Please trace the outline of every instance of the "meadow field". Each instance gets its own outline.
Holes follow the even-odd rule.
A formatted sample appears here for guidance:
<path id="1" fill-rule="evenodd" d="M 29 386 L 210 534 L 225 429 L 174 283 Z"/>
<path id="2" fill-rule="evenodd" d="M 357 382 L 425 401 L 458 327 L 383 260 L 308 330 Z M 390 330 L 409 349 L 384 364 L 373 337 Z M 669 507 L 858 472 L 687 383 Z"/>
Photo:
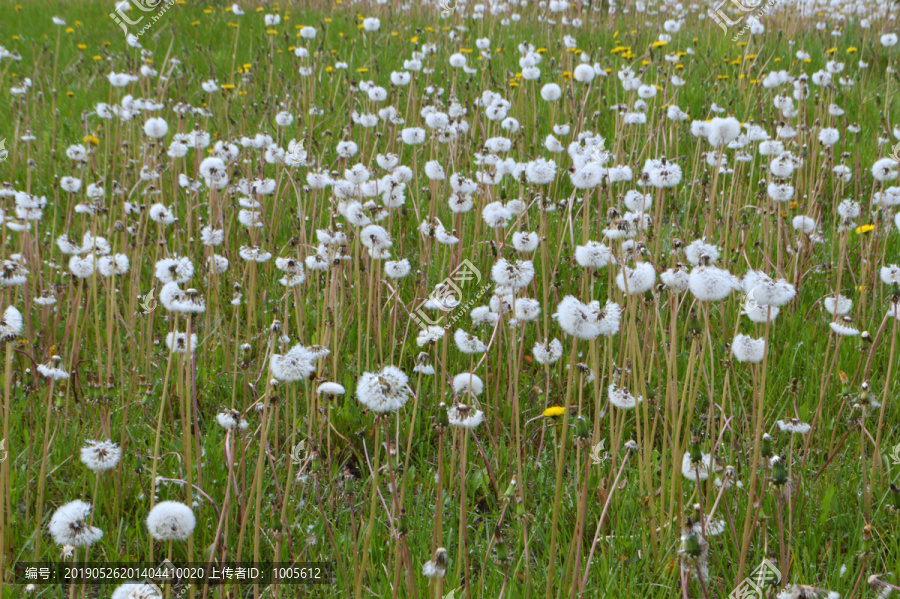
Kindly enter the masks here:
<path id="1" fill-rule="evenodd" d="M 900 592 L 900 347 L 900 101 L 898 4 L 868 0 L 758 2 L 378 0 L 200 2 L 191 0 L 0 0 L 0 357 L 3 375 L 0 459 L 0 597 L 148 599 L 337 597 L 467 599 L 670 598 L 885 599 Z"/>

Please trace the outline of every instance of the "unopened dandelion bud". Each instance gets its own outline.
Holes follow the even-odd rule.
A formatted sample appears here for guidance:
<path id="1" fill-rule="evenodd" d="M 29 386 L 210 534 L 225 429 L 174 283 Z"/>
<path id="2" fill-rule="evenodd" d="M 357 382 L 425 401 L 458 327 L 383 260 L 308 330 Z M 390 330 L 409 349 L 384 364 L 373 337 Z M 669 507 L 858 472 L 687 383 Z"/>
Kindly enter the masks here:
<path id="1" fill-rule="evenodd" d="M 499 539 L 496 544 L 497 550 L 497 557 L 499 561 L 504 562 L 508 560 L 509 556 L 509 551 L 507 545 L 503 539 Z"/>
<path id="2" fill-rule="evenodd" d="M 770 435 L 767 433 L 762 436 L 760 451 L 760 455 L 765 458 L 769 458 L 773 455 L 772 446 L 772 440 Z"/>
<path id="3" fill-rule="evenodd" d="M 445 427 L 449 426 L 449 422 L 448 409 L 445 403 L 441 402 L 438 408 L 438 412 L 435 425 L 438 427 Z"/>
<path id="4" fill-rule="evenodd" d="M 270 332 L 274 335 L 280 335 L 280 334 L 282 330 L 282 323 L 278 320 L 274 320 L 270 328 Z"/>
<path id="5" fill-rule="evenodd" d="M 583 418 L 579 417 L 576 421 L 575 425 L 575 435 L 576 439 L 589 439 L 592 435 L 588 422 Z"/>
<path id="6" fill-rule="evenodd" d="M 401 511 L 398 518 L 399 522 L 398 529 L 400 535 L 405 536 L 408 534 L 409 530 L 408 516 L 407 515 L 405 509 L 401 509 Z"/>
<path id="7" fill-rule="evenodd" d="M 698 438 L 695 435 L 691 440 L 689 452 L 692 463 L 699 463 L 702 459 L 702 452 Z"/>
<path id="8" fill-rule="evenodd" d="M 851 391 L 849 385 L 849 379 L 847 375 L 843 371 L 839 371 L 838 374 L 841 381 L 842 389 L 841 394 L 845 396 L 850 395 Z"/>
<path id="9" fill-rule="evenodd" d="M 681 547 L 681 553 L 692 557 L 696 557 L 700 555 L 701 551 L 699 536 L 694 530 L 692 521 L 689 517 L 686 522 L 682 536 Z"/>
<path id="10" fill-rule="evenodd" d="M 891 503 L 894 509 L 900 511 L 900 487 L 899 489 L 895 483 L 891 483 L 890 487 L 890 491 L 889 495 Z"/>
<path id="11" fill-rule="evenodd" d="M 861 392 L 860 390 L 859 398 L 862 403 L 868 403 L 871 398 L 871 395 L 869 391 L 869 386 L 867 382 L 863 382 L 861 388 Z"/>
<path id="12" fill-rule="evenodd" d="M 874 530 L 872 525 L 868 525 L 863 526 L 861 538 L 862 538 L 862 552 L 867 553 L 872 550 L 873 546 L 874 534 Z"/>
<path id="13" fill-rule="evenodd" d="M 775 485 L 780 487 L 786 483 L 788 479 L 788 475 L 782 459 L 778 455 L 771 457 L 772 473 L 772 483 Z"/>
<path id="14" fill-rule="evenodd" d="M 623 447 L 625 451 L 629 453 L 637 451 L 639 447 L 636 441 L 630 440 L 625 443 Z"/>

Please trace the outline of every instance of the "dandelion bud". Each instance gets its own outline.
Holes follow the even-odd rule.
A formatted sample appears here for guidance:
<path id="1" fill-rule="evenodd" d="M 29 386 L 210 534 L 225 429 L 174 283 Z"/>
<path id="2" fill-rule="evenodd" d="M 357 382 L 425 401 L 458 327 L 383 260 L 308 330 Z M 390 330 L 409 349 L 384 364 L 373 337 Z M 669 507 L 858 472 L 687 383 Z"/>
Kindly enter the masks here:
<path id="1" fill-rule="evenodd" d="M 699 440 L 696 436 L 692 436 L 689 450 L 691 462 L 696 464 L 702 460 L 702 452 L 700 446 Z"/>
<path id="2" fill-rule="evenodd" d="M 406 513 L 405 509 L 401 509 L 398 519 L 399 523 L 398 529 L 400 536 L 406 536 L 409 531 L 408 517 Z"/>
<path id="3" fill-rule="evenodd" d="M 282 323 L 278 320 L 274 320 L 270 328 L 270 332 L 274 335 L 280 335 L 280 334 L 282 330 Z"/>
<path id="4" fill-rule="evenodd" d="M 582 439 L 582 440 L 591 438 L 592 434 L 590 427 L 585 419 L 581 417 L 576 419 L 575 428 L 575 438 L 578 439 Z"/>
<path id="5" fill-rule="evenodd" d="M 624 444 L 623 449 L 629 453 L 637 451 L 639 447 L 635 440 L 629 440 Z"/>
<path id="6" fill-rule="evenodd" d="M 872 525 L 866 524 L 862 529 L 862 553 L 866 554 L 872 550 L 873 544 L 873 529 Z"/>
<path id="7" fill-rule="evenodd" d="M 447 405 L 443 402 L 441 402 L 438 408 L 438 413 L 436 418 L 435 427 L 445 427 L 449 426 L 449 419 Z"/>
<path id="8" fill-rule="evenodd" d="M 895 483 L 891 483 L 890 488 L 890 498 L 891 504 L 895 510 L 900 511 L 900 487 L 899 489 Z"/>
<path id="9" fill-rule="evenodd" d="M 780 487 L 786 483 L 788 479 L 787 471 L 782 460 L 779 456 L 776 455 L 771 458 L 772 472 L 772 483 L 775 485 Z"/>
<path id="10" fill-rule="evenodd" d="M 847 375 L 843 371 L 839 371 L 838 374 L 841 381 L 842 387 L 841 394 L 845 396 L 849 395 L 850 393 L 849 383 L 849 379 Z"/>
<path id="11" fill-rule="evenodd" d="M 760 451 L 760 455 L 765 458 L 769 458 L 773 455 L 772 446 L 772 440 L 770 435 L 767 432 L 762 438 Z"/>
<path id="12" fill-rule="evenodd" d="M 691 557 L 698 557 L 701 552 L 701 548 L 698 534 L 694 531 L 692 519 L 688 518 L 683 531 L 681 542 L 681 548 L 680 552 Z"/>
<path id="13" fill-rule="evenodd" d="M 867 331 L 863 331 L 860 336 L 862 342 L 866 345 L 872 344 L 873 340 L 869 332 Z"/>
<path id="14" fill-rule="evenodd" d="M 502 538 L 497 541 L 496 545 L 497 549 L 497 557 L 498 561 L 503 562 L 507 561 L 509 558 L 509 553 L 508 548 L 504 540 Z"/>
<path id="15" fill-rule="evenodd" d="M 863 382 L 861 386 L 860 396 L 860 401 L 867 404 L 871 397 L 869 390 L 869 385 L 867 382 Z"/>

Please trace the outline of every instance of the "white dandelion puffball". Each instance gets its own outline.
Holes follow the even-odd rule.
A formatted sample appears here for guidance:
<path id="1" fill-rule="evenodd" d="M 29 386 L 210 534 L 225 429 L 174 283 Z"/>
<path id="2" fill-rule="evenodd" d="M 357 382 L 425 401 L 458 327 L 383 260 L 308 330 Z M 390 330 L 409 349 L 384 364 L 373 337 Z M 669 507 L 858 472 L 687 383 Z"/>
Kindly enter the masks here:
<path id="1" fill-rule="evenodd" d="M 356 396 L 359 402 L 376 413 L 386 413 L 395 411 L 403 407 L 409 399 L 409 393 L 407 389 L 408 377 L 403 371 L 394 366 L 387 366 L 377 373 L 365 372 L 360 379 L 357 387 Z"/>
<path id="2" fill-rule="evenodd" d="M 452 382 L 452 388 L 455 394 L 459 395 L 466 394 L 477 396 L 483 392 L 484 384 L 481 378 L 471 373 L 465 372 L 455 376 Z"/>
<path id="3" fill-rule="evenodd" d="M 613 406 L 623 410 L 627 410 L 634 409 L 637 405 L 643 401 L 642 397 L 635 398 L 626 388 L 619 388 L 612 384 L 608 388 L 608 400 Z"/>
<path id="4" fill-rule="evenodd" d="M 562 355 L 563 348 L 561 343 L 558 339 L 554 339 L 549 342 L 543 343 L 539 342 L 535 344 L 532 350 L 535 359 L 539 364 L 546 365 L 552 364 L 559 360 Z"/>
<path id="5" fill-rule="evenodd" d="M 448 411 L 448 420 L 450 425 L 455 427 L 473 430 L 479 426 L 484 421 L 484 415 L 482 411 L 470 407 L 464 404 L 457 404 Z"/>
<path id="6" fill-rule="evenodd" d="M 277 354 L 273 354 L 270 362 L 270 370 L 274 378 L 283 382 L 292 382 L 309 379 L 311 375 L 315 372 L 315 358 L 302 344 L 297 344 L 290 351 L 283 355 Z"/>
<path id="7" fill-rule="evenodd" d="M 682 468 L 682 475 L 688 480 L 695 482 L 706 480 L 708 479 L 711 460 L 710 454 L 703 453 L 699 462 L 693 463 L 689 452 L 686 452 L 683 457 Z"/>
<path id="8" fill-rule="evenodd" d="M 896 264 L 880 267 L 880 277 L 883 283 L 887 285 L 893 285 L 900 284 L 900 268 Z"/>
<path id="9" fill-rule="evenodd" d="M 2 319 L 0 322 L 0 341 L 9 341 L 20 335 L 23 327 L 23 317 L 20 311 L 13 306 L 9 306 L 4 310 Z"/>
<path id="10" fill-rule="evenodd" d="M 74 547 L 88 546 L 98 541 L 103 536 L 103 532 L 98 528 L 89 525 L 91 504 L 79 500 L 75 500 L 60 507 L 55 511 L 50 521 L 48 528 L 56 543 L 63 546 L 68 545 Z"/>
<path id="11" fill-rule="evenodd" d="M 81 450 L 80 454 L 81 460 L 92 472 L 99 473 L 113 469 L 117 466 L 121 457 L 121 448 L 116 444 L 110 441 L 87 441 L 85 446 Z"/>
<path id="12" fill-rule="evenodd" d="M 656 273 L 652 265 L 647 262 L 640 262 L 632 269 L 626 267 L 617 274 L 616 283 L 620 290 L 631 295 L 635 295 L 642 294 L 652 289 L 656 279 Z"/>
<path id="13" fill-rule="evenodd" d="M 765 338 L 755 339 L 742 334 L 738 334 L 734 339 L 732 343 L 732 352 L 736 360 L 740 362 L 758 363 L 762 361 L 766 354 Z"/>
<path id="14" fill-rule="evenodd" d="M 161 118 L 149 118 L 144 125 L 144 131 L 147 136 L 156 139 L 161 139 L 168 133 L 168 126 L 166 121 Z"/>
<path id="15" fill-rule="evenodd" d="M 540 91 L 540 95 L 545 101 L 552 102 L 557 100 L 561 97 L 562 93 L 560 86 L 556 84 L 552 83 L 548 83 L 543 86 Z"/>
<path id="16" fill-rule="evenodd" d="M 191 535 L 196 525 L 196 520 L 191 508 L 182 503 L 173 501 L 164 501 L 153 507 L 146 519 L 146 525 L 151 536 L 157 541 L 184 541 Z"/>
<path id="17" fill-rule="evenodd" d="M 712 119 L 708 126 L 708 133 L 707 137 L 710 144 L 717 147 L 726 145 L 736 139 L 740 133 L 741 125 L 739 121 L 733 117 L 722 118 L 717 117 Z"/>
<path id="18" fill-rule="evenodd" d="M 735 289 L 739 287 L 736 278 L 727 271 L 713 266 L 698 266 L 691 271 L 689 277 L 689 288 L 692 294 L 700 301 L 720 301 L 726 298 Z"/>
<path id="19" fill-rule="evenodd" d="M 590 83 L 595 76 L 595 71 L 590 65 L 584 64 L 580 64 L 574 69 L 573 76 L 576 81 L 584 83 Z"/>

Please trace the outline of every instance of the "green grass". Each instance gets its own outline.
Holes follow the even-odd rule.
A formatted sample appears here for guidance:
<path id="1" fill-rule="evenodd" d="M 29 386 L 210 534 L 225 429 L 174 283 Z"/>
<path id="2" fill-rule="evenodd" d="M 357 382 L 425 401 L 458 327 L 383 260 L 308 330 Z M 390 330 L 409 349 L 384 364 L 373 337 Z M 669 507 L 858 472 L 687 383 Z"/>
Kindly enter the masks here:
<path id="1" fill-rule="evenodd" d="M 867 576 L 900 569 L 897 512 L 887 509 L 898 470 L 888 455 L 900 438 L 896 408 L 898 363 L 888 363 L 896 321 L 882 321 L 891 289 L 877 279 L 880 265 L 900 262 L 898 229 L 870 213 L 873 161 L 891 152 L 875 140 L 897 122 L 895 50 L 880 47 L 881 20 L 867 30 L 849 22 L 839 38 L 813 29 L 814 22 L 781 12 L 763 20 L 768 32 L 741 45 L 694 14 L 664 47 L 652 48 L 667 15 L 586 16 L 582 29 L 547 27 L 529 6 L 518 23 L 438 17 L 437 10 L 416 5 L 408 12 L 358 5 L 281 6 L 282 24 L 269 28 L 247 2 L 243 18 L 225 11 L 226 2 L 174 5 L 140 40 L 153 62 L 124 44 L 107 2 L 41 2 L 0 3 L 0 44 L 23 58 L 0 61 L 0 135 L 11 154 L 0 166 L 0 179 L 50 201 L 31 234 L 3 232 L 4 259 L 22 252 L 31 272 L 26 286 L 2 288 L 0 303 L 30 313 L 23 338 L 7 345 L 7 470 L 3 595 L 22 596 L 22 580 L 9 565 L 31 560 L 40 534 L 39 560 L 61 561 L 45 525 L 57 506 L 79 498 L 91 502 L 103 539 L 89 549 L 90 562 L 143 560 L 167 551 L 146 534 L 157 419 L 163 413 L 157 472 L 163 478 L 186 479 L 182 399 L 195 399 L 200 439 L 191 449 L 191 479 L 216 505 L 200 498 L 192 543 L 174 543 L 175 560 L 204 559 L 214 540 L 228 480 L 225 435 L 214 416 L 230 406 L 246 413 L 250 426 L 236 447 L 235 478 L 247 521 L 240 555 L 252 560 L 258 520 L 261 559 L 338 561 L 336 584 L 312 590 L 282 587 L 280 596 L 352 596 L 370 509 L 374 419 L 353 396 L 359 375 L 391 363 L 405 370 L 418 397 L 388 420 L 398 457 L 380 477 L 383 500 L 392 502 L 385 480 L 403 470 L 407 435 L 413 431 L 401 544 L 389 537 L 400 510 L 378 503 L 362 596 L 390 597 L 399 545 L 402 596 L 435 596 L 420 568 L 434 553 L 436 475 L 441 438 L 445 471 L 441 541 L 451 559 L 442 592 L 465 596 L 458 570 L 459 430 L 435 431 L 438 402 L 454 400 L 441 380 L 471 368 L 452 342 L 427 349 L 440 376 L 416 378 L 417 327 L 407 316 L 449 272 L 452 259 L 469 258 L 487 278 L 496 257 L 515 258 L 510 241 L 513 230 L 539 230 L 543 213 L 535 207 L 502 233 L 486 232 L 478 209 L 489 201 L 544 196 L 573 205 L 546 214 L 546 237 L 535 256 L 536 280 L 525 295 L 541 300 L 542 315 L 513 341 L 505 324 L 477 372 L 485 381 L 485 423 L 470 435 L 465 475 L 471 597 L 540 597 L 546 593 L 557 470 L 553 441 L 560 422 L 540 416 L 546 406 L 565 404 L 570 338 L 547 318 L 566 294 L 625 306 L 619 335 L 598 341 L 598 383 L 574 386 L 571 399 L 590 423 L 603 408 L 599 435 L 615 458 L 592 467 L 582 487 L 587 447 L 574 449 L 570 430 L 563 473 L 552 597 L 564 596 L 570 548 L 582 546 L 581 568 L 624 453 L 614 439 L 638 441 L 609 506 L 584 596 L 673 597 L 681 594 L 678 552 L 682 527 L 699 495 L 677 466 L 693 432 L 706 453 L 721 433 L 720 462 L 734 466 L 745 488 L 726 491 L 716 514 L 726 518 L 726 531 L 709 539 L 709 597 L 726 597 L 736 585 L 753 452 L 753 392 L 764 388 L 764 426 L 777 452 L 787 458 L 791 440 L 774 423 L 795 416 L 808 423 L 823 405 L 808 451 L 794 441 L 794 516 L 778 515 L 776 492 L 766 487 L 746 562 L 746 574 L 765 556 L 791 561 L 783 582 L 814 585 L 857 597 L 868 595 Z M 576 135 L 585 87 L 567 76 L 581 60 L 560 43 L 566 33 L 610 73 L 589 88 L 583 129 L 597 131 L 636 174 L 648 158 L 679 157 L 685 180 L 671 192 L 653 195 L 662 216 L 642 238 L 658 273 L 685 257 L 669 257 L 677 239 L 687 244 L 704 234 L 723 250 L 719 265 L 739 275 L 754 267 L 797 283 L 798 294 L 771 326 L 765 388 L 725 347 L 736 331 L 762 338 L 765 329 L 742 318 L 739 293 L 709 310 L 710 329 L 689 293 L 672 331 L 668 291 L 625 297 L 616 286 L 612 264 L 593 278 L 574 263 L 574 245 L 583 244 L 581 196 L 567 178 L 568 155 L 551 155 L 541 144 L 554 123 L 573 125 L 564 146 Z M 146 142 L 141 114 L 128 123 L 82 116 L 99 102 L 119 103 L 126 94 L 166 102 L 167 141 L 197 125 L 219 141 L 268 131 L 282 147 L 299 138 L 324 167 L 339 173 L 361 160 L 381 177 L 374 155 L 392 150 L 419 173 L 407 188 L 407 204 L 381 223 L 392 234 L 394 259 L 409 258 L 412 275 L 371 285 L 369 257 L 308 278 L 295 294 L 285 294 L 273 262 L 247 267 L 237 248 L 256 242 L 275 256 L 309 256 L 317 245 L 315 230 L 343 224 L 353 248 L 357 237 L 325 193 L 304 190 L 306 167 L 291 171 L 265 163 L 246 148 L 231 169 L 232 179 L 270 177 L 279 182 L 277 194 L 261 198 L 267 225 L 252 235 L 237 222 L 237 197 L 224 199 L 228 273 L 208 278 L 198 230 L 210 220 L 207 188 L 194 196 L 177 187 L 174 174 L 195 169 L 196 150 L 177 162 Z M 773 133 L 780 116 L 759 80 L 770 70 L 813 73 L 832 58 L 843 61 L 854 86 L 816 89 L 800 107 L 792 150 L 817 163 L 795 175 L 796 205 L 776 205 L 765 196 L 764 156 L 744 165 L 728 157 L 735 174 L 715 180 L 687 123 L 667 121 L 663 107 L 675 102 L 694 119 L 712 119 L 711 102 Z M 522 162 L 540 157 L 557 159 L 558 179 L 542 189 L 506 177 L 460 222 L 449 213 L 445 183 L 429 184 L 422 170 L 427 159 L 474 178 L 474 155 L 486 137 L 505 135 L 474 103 L 485 88 L 501 93 L 522 125 L 509 154 Z M 208 298 L 207 311 L 191 322 L 201 341 L 194 374 L 180 356 L 171 361 L 163 339 L 176 325 L 160 305 L 150 316 L 134 314 L 138 296 L 161 286 L 152 275 L 155 260 L 173 254 L 190 256 L 197 271 L 190 283 Z M 396 105 L 410 126 L 424 126 L 419 110 L 434 102 L 424 91 L 433 84 L 463 103 L 472 130 L 454 147 L 429 141 L 413 150 L 398 143 L 399 127 L 349 128 L 350 114 Z M 86 280 L 81 296 L 54 241 L 64 233 L 76 240 L 91 229 L 131 258 L 132 272 L 122 278 Z M 269 325 L 277 317 L 294 342 L 330 348 L 313 382 L 268 386 Z M 610 105 L 629 102 L 615 74 L 628 65 L 660 87 L 644 127 L 625 126 Z M 871 332 L 874 344 L 855 337 L 838 342 L 818 301 L 833 292 L 841 271 L 841 293 L 854 300 L 854 327 Z M 104 185 L 107 213 L 79 216 L 54 177 L 67 175 Z M 85 440 L 103 437 L 123 446 L 123 462 L 98 483 L 77 457 Z M 790 220 L 801 213 L 820 217 L 825 243 L 802 249 L 797 263 L 777 234 L 794 241 Z M 815 121 L 842 130 L 833 154 L 853 171 L 846 186 L 821 167 Z M 180 222 L 161 231 L 145 215 L 125 215 L 113 181 L 125 186 L 139 203 L 172 206 Z M 878 450 L 886 458 L 872 467 L 879 414 L 870 415 L 862 432 L 851 409 L 865 380 L 878 402 L 887 398 Z M 589 239 L 600 240 L 607 216 L 634 182 L 590 195 Z M 349 393 L 330 405 L 327 426 L 315 430 L 308 409 L 318 381 L 339 381 Z M 282 508 L 292 445 L 302 439 L 320 451 Z M 605 400 L 613 370 L 628 365 L 622 380 L 646 402 L 623 416 Z M 842 254 L 835 206 L 846 197 L 863 203 L 858 225 L 876 223 L 875 232 L 847 234 Z M 125 90 L 110 88 L 109 71 L 136 73 L 143 63 L 165 73 L 175 56 L 182 62 L 167 82 L 143 78 Z M 463 240 L 449 249 L 421 240 L 418 215 L 435 214 Z M 437 46 L 409 87 L 391 87 L 389 75 L 425 43 Z M 73 378 L 52 388 L 49 437 L 43 434 L 50 386 L 34 369 L 58 353 Z M 562 340 L 563 356 L 548 372 L 522 359 L 544 335 Z M 545 49 L 538 82 L 516 81 L 519 42 Z M 232 489 L 220 549 L 237 557 L 242 519 Z M 518 389 L 525 502 L 506 492 L 517 471 L 513 400 Z M 257 471 L 263 421 L 253 404 L 277 396 L 262 473 Z M 100 142 L 78 176 L 64 149 L 91 134 Z M 138 181 L 144 159 L 168 165 L 153 195 Z M 366 79 L 390 91 L 382 107 L 349 90 Z M 462 49 L 479 72 L 470 76 L 448 66 L 449 55 Z M 564 97 L 553 109 L 537 93 L 548 81 L 563 85 Z M 42 522 L 36 519 L 43 448 L 49 454 Z M 158 487 L 158 500 L 187 501 L 185 486 L 169 483 Z M 212 118 L 174 115 L 176 102 L 209 107 Z M 334 148 L 343 138 L 357 142 L 361 153 L 348 162 Z M 55 287 L 57 309 L 43 311 L 31 298 Z M 493 328 L 475 328 L 466 314 L 456 324 L 488 343 Z M 380 32 L 362 34 L 358 14 L 381 18 Z M 199 86 L 210 77 L 236 88 L 207 95 Z M 283 108 L 297 116 L 291 127 L 277 128 L 273 117 Z M 493 58 L 477 61 L 479 37 L 490 37 Z M 575 532 L 579 500 L 586 495 L 585 533 Z M 719 492 L 709 479 L 701 486 L 705 508 Z M 62 597 L 67 589 L 38 586 L 36 597 Z M 579 362 L 590 364 L 592 343 L 578 342 Z M 27 77 L 34 84 L 25 97 L 9 93 Z M 313 43 L 299 38 L 299 25 L 317 27 Z M 263 476 L 259 513 L 252 492 L 256 475 Z M 235 283 L 243 285 L 244 303 L 230 306 Z M 301 44 L 317 54 L 303 61 L 291 51 Z M 693 48 L 676 66 L 663 56 Z M 827 116 L 832 101 L 846 110 L 843 118 Z M 695 579 L 687 587 L 691 598 L 705 593 Z M 717 214 L 706 200 L 716 180 Z M 14 215 L 14 198 L 2 197 L 2 209 Z M 505 540 L 508 562 L 498 556 L 497 538 Z M 466 23 L 454 41 L 445 27 Z M 808 64 L 794 58 L 801 47 L 812 56 Z M 80 312 L 80 334 L 66 333 Z M 313 67 L 310 78 L 297 73 L 301 63 Z M 34 142 L 13 142 L 31 130 Z M 282 519 L 291 531 L 278 540 Z"/>

